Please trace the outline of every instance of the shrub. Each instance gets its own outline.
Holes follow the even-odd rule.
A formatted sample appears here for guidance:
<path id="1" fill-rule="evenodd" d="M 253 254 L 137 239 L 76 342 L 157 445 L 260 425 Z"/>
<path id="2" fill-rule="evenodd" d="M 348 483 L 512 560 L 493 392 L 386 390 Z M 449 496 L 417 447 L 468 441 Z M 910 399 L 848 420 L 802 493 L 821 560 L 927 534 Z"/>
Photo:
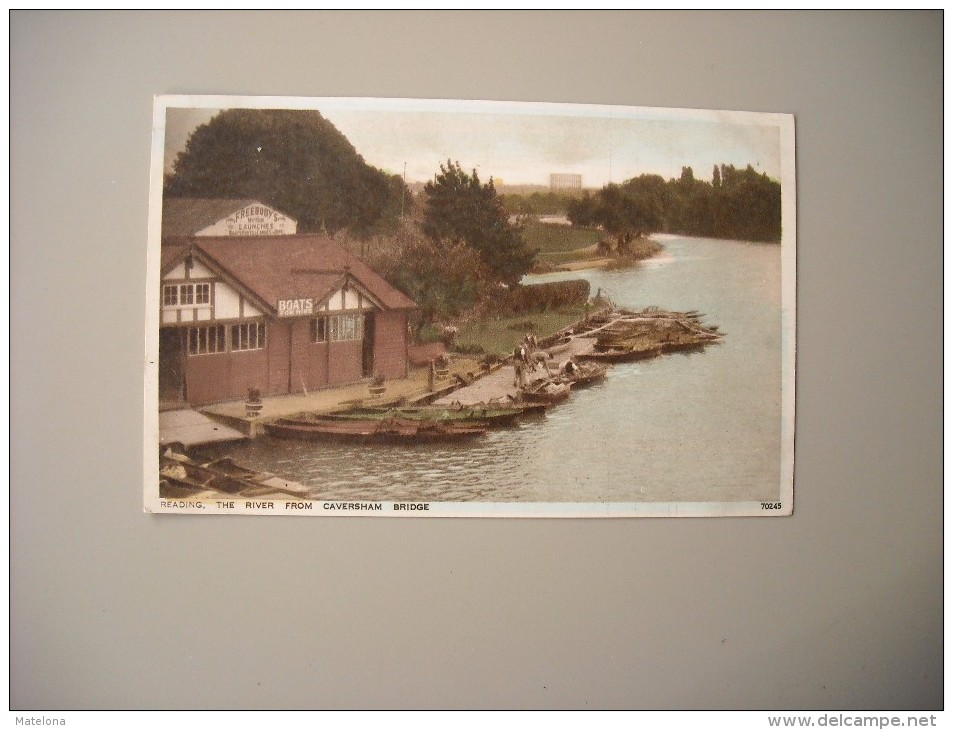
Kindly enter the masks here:
<path id="1" fill-rule="evenodd" d="M 590 285 L 587 280 L 568 280 L 570 281 L 553 282 L 531 285 L 522 285 L 506 291 L 488 304 L 494 313 L 501 315 L 517 315 L 526 313 L 551 311 L 565 307 L 582 305 L 589 299 Z"/>

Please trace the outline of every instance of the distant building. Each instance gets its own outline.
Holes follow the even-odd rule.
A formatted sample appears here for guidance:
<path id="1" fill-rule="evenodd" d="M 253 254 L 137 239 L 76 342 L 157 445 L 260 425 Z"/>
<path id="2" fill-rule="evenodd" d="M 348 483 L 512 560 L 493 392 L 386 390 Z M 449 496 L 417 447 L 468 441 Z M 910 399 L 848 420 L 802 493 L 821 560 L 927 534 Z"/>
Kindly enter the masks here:
<path id="1" fill-rule="evenodd" d="M 163 202 L 162 237 L 201 236 L 258 236 L 291 235 L 297 233 L 297 221 L 256 199 L 219 199 L 173 198 L 166 197 Z"/>
<path id="2" fill-rule="evenodd" d="M 582 174 L 553 173 L 549 176 L 551 189 L 582 189 Z"/>

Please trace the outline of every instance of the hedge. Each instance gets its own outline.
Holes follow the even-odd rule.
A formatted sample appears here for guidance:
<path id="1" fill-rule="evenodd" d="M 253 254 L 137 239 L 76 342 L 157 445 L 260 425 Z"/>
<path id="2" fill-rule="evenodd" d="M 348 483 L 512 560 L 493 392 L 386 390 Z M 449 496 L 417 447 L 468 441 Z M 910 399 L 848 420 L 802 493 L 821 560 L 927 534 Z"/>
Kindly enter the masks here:
<path id="1" fill-rule="evenodd" d="M 492 301 L 491 305 L 498 315 L 517 315 L 525 313 L 549 311 L 571 306 L 580 306 L 588 301 L 590 293 L 590 283 L 582 279 L 529 285 L 520 285 L 503 293 Z"/>

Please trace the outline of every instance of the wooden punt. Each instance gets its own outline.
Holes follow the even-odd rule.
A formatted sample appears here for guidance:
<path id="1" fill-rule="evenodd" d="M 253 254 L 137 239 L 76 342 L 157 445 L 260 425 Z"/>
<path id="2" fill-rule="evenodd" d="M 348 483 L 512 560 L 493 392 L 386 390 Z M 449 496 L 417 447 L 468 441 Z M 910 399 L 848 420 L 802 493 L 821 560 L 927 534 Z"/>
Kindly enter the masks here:
<path id="1" fill-rule="evenodd" d="M 280 419 L 265 425 L 266 432 L 277 437 L 310 440 L 349 440 L 383 442 L 428 442 L 452 440 L 483 435 L 488 430 L 484 427 L 470 426 L 401 418 L 393 418 L 378 420 L 354 420 L 327 418 L 315 418 L 306 420 Z"/>
<path id="2" fill-rule="evenodd" d="M 656 345 L 645 348 L 613 348 L 601 350 L 595 350 L 579 354 L 577 358 L 596 362 L 613 363 L 624 363 L 647 359 L 663 354 L 677 352 L 690 353 L 703 351 L 708 343 L 688 342 L 684 343 L 671 343 Z"/>
<path id="3" fill-rule="evenodd" d="M 518 419 L 540 412 L 543 408 L 526 405 L 500 406 L 473 405 L 469 406 L 452 405 L 443 407 L 408 407 L 388 409 L 384 408 L 360 407 L 344 412 L 324 415 L 315 418 L 326 420 L 357 421 L 380 421 L 397 418 L 440 424 L 470 426 L 488 428 L 514 425 Z M 311 422 L 314 418 L 300 421 L 306 423 Z"/>
<path id="4" fill-rule="evenodd" d="M 268 472 L 257 472 L 237 464 L 227 457 L 203 465 L 181 454 L 168 452 L 160 457 L 160 495 L 173 497 L 193 493 L 211 491 L 244 496 L 259 496 L 267 494 L 279 494 L 306 499 L 308 491 L 303 485 L 289 481 Z"/>
<path id="5" fill-rule="evenodd" d="M 537 404 L 552 405 L 566 400 L 570 395 L 570 383 L 547 381 L 543 380 L 535 383 L 520 391 L 520 396 L 524 401 Z"/>
<path id="6" fill-rule="evenodd" d="M 608 368 L 603 366 L 592 363 L 584 363 L 577 366 L 575 372 L 571 374 L 563 372 L 560 376 L 561 381 L 570 384 L 573 389 L 580 389 L 604 380 L 607 376 Z"/>

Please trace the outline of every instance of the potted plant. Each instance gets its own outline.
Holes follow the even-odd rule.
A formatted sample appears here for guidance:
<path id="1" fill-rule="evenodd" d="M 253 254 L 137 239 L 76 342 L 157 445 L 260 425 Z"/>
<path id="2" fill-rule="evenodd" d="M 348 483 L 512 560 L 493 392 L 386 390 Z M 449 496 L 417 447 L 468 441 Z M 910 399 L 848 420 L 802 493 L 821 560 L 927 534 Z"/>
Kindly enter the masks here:
<path id="1" fill-rule="evenodd" d="M 246 417 L 251 418 L 257 417 L 260 413 L 263 407 L 263 403 L 261 397 L 261 393 L 259 388 L 251 387 L 247 391 L 247 395 L 245 405 L 246 413 Z"/>
<path id="2" fill-rule="evenodd" d="M 435 365 L 436 375 L 438 379 L 445 379 L 449 377 L 450 361 L 446 354 L 441 354 L 436 360 Z"/>
<path id="3" fill-rule="evenodd" d="M 385 377 L 381 374 L 377 374 L 372 379 L 369 389 L 371 396 L 378 397 L 384 394 L 386 390 Z"/>

